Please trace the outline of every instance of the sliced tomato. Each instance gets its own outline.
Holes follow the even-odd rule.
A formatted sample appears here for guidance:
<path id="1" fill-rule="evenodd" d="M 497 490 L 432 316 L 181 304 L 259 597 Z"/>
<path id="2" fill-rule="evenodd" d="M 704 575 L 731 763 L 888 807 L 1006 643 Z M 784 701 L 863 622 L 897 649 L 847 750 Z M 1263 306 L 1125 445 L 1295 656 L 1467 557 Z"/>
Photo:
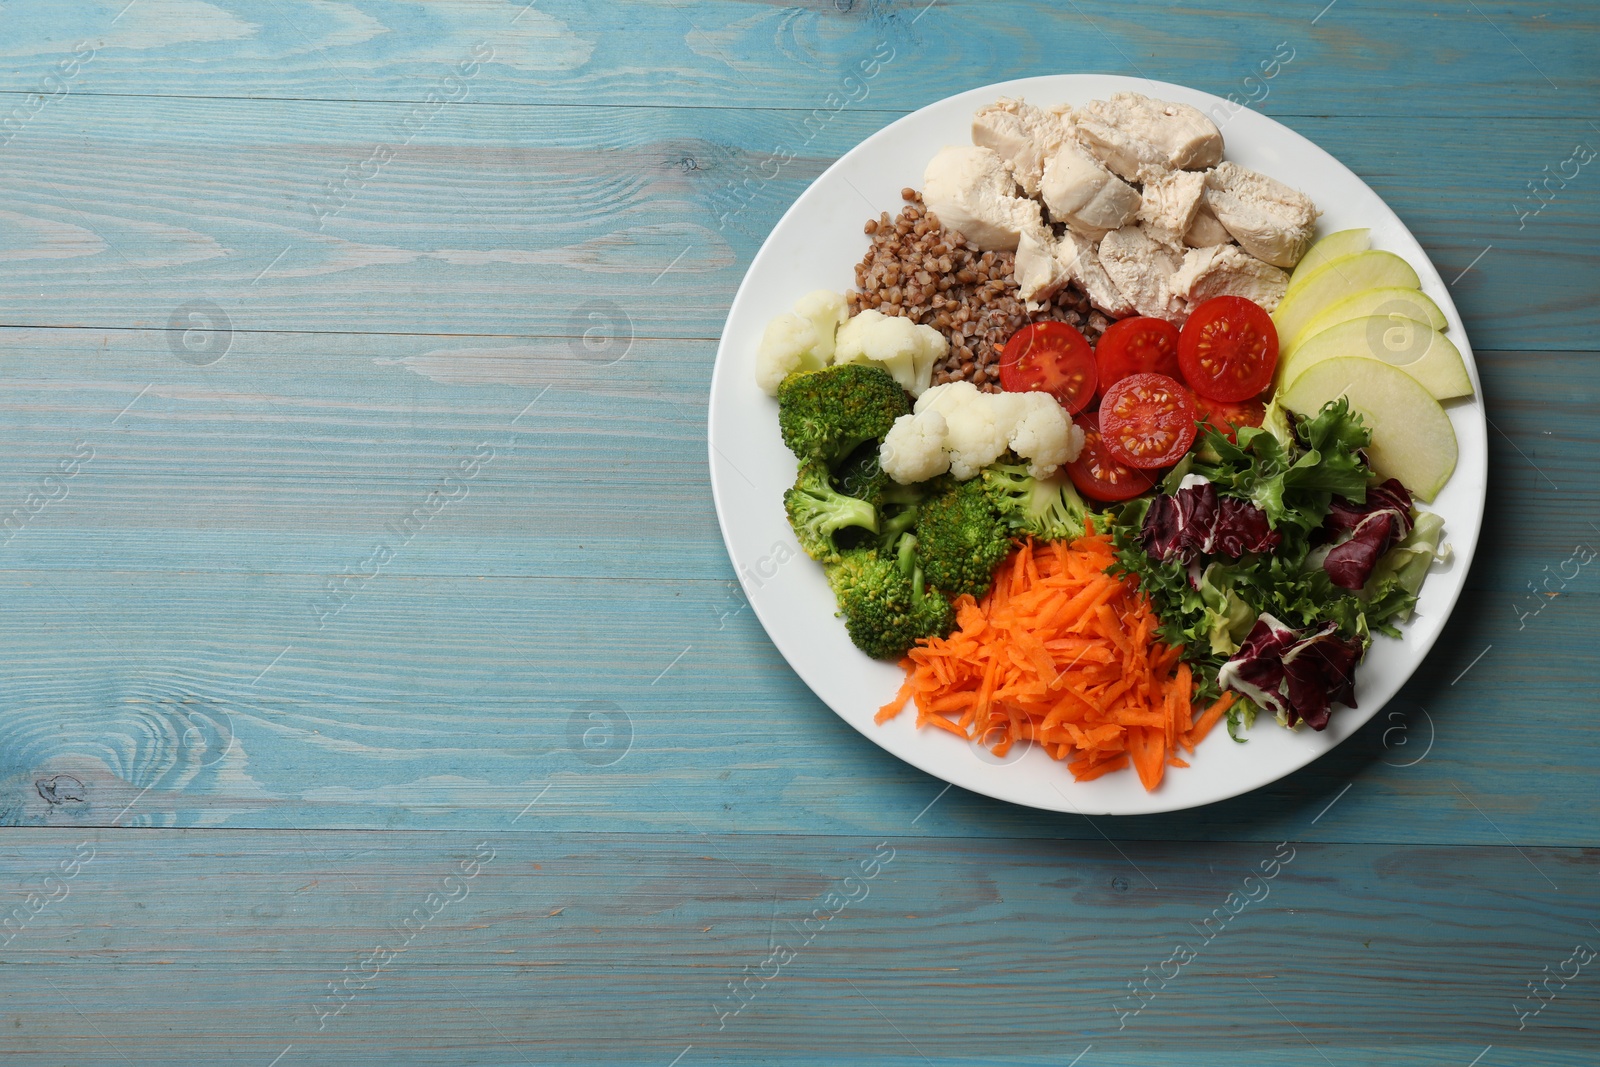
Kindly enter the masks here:
<path id="1" fill-rule="evenodd" d="M 1197 305 L 1181 331 L 1178 349 L 1179 362 L 1185 381 L 1194 392 L 1211 400 L 1230 402 L 1247 400 L 1260 394 L 1272 380 L 1278 356 L 1278 337 L 1269 313 L 1253 302 L 1239 296 L 1217 296 Z"/>
<path id="2" fill-rule="evenodd" d="M 1147 472 L 1121 464 L 1108 454 L 1095 416 L 1091 414 L 1078 416 L 1073 422 L 1085 432 L 1085 444 L 1078 457 L 1067 468 L 1070 479 L 1079 491 L 1086 496 L 1102 502 L 1115 502 L 1130 499 L 1150 489 L 1154 484 L 1154 477 Z"/>
<path id="3" fill-rule="evenodd" d="M 1116 382 L 1133 374 L 1151 372 L 1164 374 L 1174 378 L 1182 377 L 1178 357 L 1179 330 L 1174 324 L 1152 317 L 1132 317 L 1113 322 L 1102 334 L 1095 348 L 1099 385 L 1102 391 Z"/>
<path id="4" fill-rule="evenodd" d="M 1235 441 L 1237 429 L 1245 427 L 1259 427 L 1263 424 L 1265 407 L 1260 400 L 1254 399 L 1237 402 L 1226 402 L 1207 399 L 1191 392 L 1191 398 L 1194 403 L 1199 420 L 1215 427 L 1231 441 Z"/>
<path id="5" fill-rule="evenodd" d="M 1192 444 L 1197 432 L 1195 407 L 1188 390 L 1171 376 L 1143 372 L 1123 379 L 1107 389 L 1099 410 L 1100 428 L 1107 452 L 1116 460 L 1128 466 L 1148 470 L 1172 465 L 1180 459 Z"/>
<path id="6" fill-rule="evenodd" d="M 1009 339 L 1002 351 L 999 367 L 1001 387 L 1008 392 L 1043 391 L 1052 394 L 1069 413 L 1077 413 L 1089 405 L 1096 391 L 1097 375 L 1093 350 L 1084 336 L 1071 325 L 1058 321 L 1046 321 L 1025 325 Z"/>

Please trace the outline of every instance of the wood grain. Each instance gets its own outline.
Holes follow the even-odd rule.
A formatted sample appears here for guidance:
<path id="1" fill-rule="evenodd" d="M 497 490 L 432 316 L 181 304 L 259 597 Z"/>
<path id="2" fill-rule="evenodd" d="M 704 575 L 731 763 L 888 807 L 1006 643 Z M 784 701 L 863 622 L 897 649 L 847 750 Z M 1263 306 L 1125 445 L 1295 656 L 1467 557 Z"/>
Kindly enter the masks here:
<path id="1" fill-rule="evenodd" d="M 450 0 L 382 4 L 331 0 L 11 0 L 0 9 L 0 959 L 0 1059 L 6 1063 L 455 1064 L 1227 1064 L 1589 1065 L 1600 1017 L 1589 969 L 1518 1030 L 1529 983 L 1557 970 L 1577 943 L 1598 944 L 1593 636 L 1600 624 L 1600 563 L 1554 580 L 1577 546 L 1600 547 L 1594 254 L 1600 222 L 1592 165 L 1541 202 L 1529 188 L 1594 139 L 1596 11 L 1503 0 L 1431 9 L 1346 0 L 1291 5 L 834 0 L 811 4 Z M 708 495 L 704 397 L 729 300 L 765 233 L 830 161 L 902 113 L 1003 77 L 1092 70 L 1139 74 L 1235 95 L 1281 41 L 1295 52 L 1258 106 L 1326 148 L 1369 182 L 1419 236 L 1464 314 L 1491 417 L 1489 514 L 1463 602 L 1428 661 L 1386 711 L 1332 754 L 1264 790 L 1189 813 L 1114 820 L 1038 814 L 953 790 L 891 758 L 838 720 L 792 675 L 746 606 L 723 549 Z M 1285 840 L 1295 859 L 1136 1016 L 1127 986 L 1193 939 Z M 883 842 L 895 857 L 735 1015 L 729 992 L 837 893 Z M 368 970 L 374 945 L 405 949 L 330 1017 L 329 984 Z M 846 80 L 872 54 L 893 56 L 864 83 Z M 765 162 L 779 145 L 798 149 L 776 176 Z"/>
<path id="2" fill-rule="evenodd" d="M 1258 1063 L 1319 1061 L 1360 1062 L 1391 1044 L 1383 1063 L 1428 1063 L 1452 1050 L 1462 1064 L 1490 1043 L 1505 1062 L 1579 1063 L 1599 1000 L 1593 982 L 1575 981 L 1520 1032 L 1512 1003 L 1592 932 L 1598 856 L 1587 850 L 1292 844 L 1219 845 L 1066 843 L 923 839 L 911 828 L 879 837 L 549 833 L 541 801 L 515 833 L 89 832 L 81 854 L 58 835 L 16 835 L 0 856 L 18 873 L 55 869 L 64 856 L 89 855 L 55 901 L 0 950 L 8 971 L 34 976 L 10 995 L 0 1053 L 113 1057 L 118 1046 L 155 1065 L 227 1051 L 232 1061 L 266 1063 L 292 1043 L 283 1063 L 666 1063 L 691 1044 L 686 1063 L 765 1058 L 772 1049 L 802 1061 L 979 1062 L 1001 1047 L 1006 1062 L 1065 1063 L 1093 1042 L 1097 1062 L 1178 1063 L 1248 1047 Z M 1136 1015 L 1126 986 L 1168 958 L 1177 942 L 1197 953 Z M 761 972 L 740 1012 L 727 986 Z M 166 1006 L 159 1014 L 129 1009 L 126 988 Z M 762 966 L 777 944 L 795 952 L 785 965 Z"/>
<path id="3" fill-rule="evenodd" d="M 117 20 L 118 2 L 82 14 L 44 5 L 10 5 L 7 50 L 13 91 L 30 91 L 80 39 L 100 49 L 80 78 L 81 91 L 122 95 L 416 101 L 438 86 L 444 72 L 486 41 L 496 52 L 484 76 L 471 78 L 469 99 L 490 103 L 653 104 L 723 108 L 819 108 L 854 60 L 887 41 L 897 56 L 870 84 L 870 101 L 908 110 L 965 88 L 1011 77 L 1079 70 L 1127 73 L 1245 96 L 1244 79 L 1285 40 L 1296 56 L 1264 100 L 1273 113 L 1364 117 L 1430 115 L 1426 103 L 1447 100 L 1452 113 L 1493 116 L 1548 114 L 1594 94 L 1597 75 L 1586 48 L 1598 25 L 1591 9 L 1558 10 L 1526 0 L 1430 8 L 1397 7 L 1372 0 L 1343 0 L 1324 14 L 1319 3 L 1273 9 L 1235 0 L 1186 9 L 1153 2 L 1007 3 L 1002 14 L 981 0 L 854 0 L 790 6 L 748 0 L 699 7 L 660 0 L 629 0 L 611 5 L 604 19 L 576 0 L 543 0 L 530 11 L 514 0 L 434 0 L 424 4 L 335 4 L 304 0 L 219 0 L 178 10 L 145 0 Z"/>

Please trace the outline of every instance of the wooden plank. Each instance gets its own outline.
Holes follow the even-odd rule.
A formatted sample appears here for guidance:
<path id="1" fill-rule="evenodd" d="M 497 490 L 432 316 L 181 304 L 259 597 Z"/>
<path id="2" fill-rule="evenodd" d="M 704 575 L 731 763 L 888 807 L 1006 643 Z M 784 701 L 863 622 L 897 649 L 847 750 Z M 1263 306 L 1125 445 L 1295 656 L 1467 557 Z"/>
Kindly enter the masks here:
<path id="1" fill-rule="evenodd" d="M 14 928 L 0 955 L 7 1008 L 0 1054 L 139 1062 L 344 1063 L 666 1063 L 692 1045 L 683 1062 L 914 1062 L 919 1054 L 950 1062 L 1064 1063 L 1093 1043 L 1095 1063 L 1181 1063 L 1243 1047 L 1256 1051 L 1245 1063 L 1365 1061 L 1379 1047 L 1386 1063 L 1466 1062 L 1492 1043 L 1498 1062 L 1576 1063 L 1597 1038 L 1596 985 L 1574 979 L 1518 1031 L 1527 983 L 1556 972 L 1577 943 L 1595 944 L 1597 856 L 1586 850 L 1283 844 L 1127 844 L 1121 856 L 1098 843 L 926 841 L 908 826 L 881 837 L 547 833 L 538 804 L 517 833 L 9 832 L 1 845 L 8 908 L 32 889 L 57 898 Z M 1186 964 L 1162 967 L 1180 943 L 1195 954 Z M 1143 1006 L 1127 990 L 1149 974 Z"/>
<path id="2" fill-rule="evenodd" d="M 642 578 L 662 574 L 661 545 L 681 577 L 731 579 L 706 485 L 705 398 L 714 346 L 705 342 L 628 340 L 612 366 L 573 356 L 582 343 L 536 338 L 468 343 L 451 338 L 237 333 L 222 361 L 200 368 L 174 357 L 163 331 L 0 331 L 0 370 L 9 385 L 0 403 L 0 516 L 20 507 L 62 460 L 78 460 L 58 499 L 7 527 L 0 568 L 227 571 L 237 580 L 286 573 L 335 576 L 364 560 L 375 537 L 404 540 L 384 572 L 485 577 L 574 574 Z M 421 537 L 411 514 L 419 508 L 428 533 Z M 444 500 L 435 512 L 428 498 L 437 489 Z"/>
<path id="3" fill-rule="evenodd" d="M 577 0 L 544 0 L 531 8 L 510 0 L 435 0 L 423 7 L 279 0 L 271 5 L 139 3 L 124 13 L 13 5 L 7 15 L 8 90 L 35 92 L 80 39 L 98 50 L 72 81 L 75 92 L 120 94 L 424 101 L 429 91 L 490 103 L 657 104 L 665 97 L 686 106 L 824 108 L 830 95 L 910 110 L 950 91 L 1010 77 L 1088 70 L 1136 74 L 1254 100 L 1288 115 L 1540 115 L 1563 99 L 1593 96 L 1597 76 L 1584 45 L 1598 29 L 1591 9 L 1556 10 L 1525 0 L 1424 9 L 1357 0 L 1269 9 L 1236 0 L 1192 10 L 1088 0 L 1064 8 L 1046 3 L 1009 4 L 1002 13 L 981 0 L 852 0 L 802 7 L 743 2 L 693 6 L 634 0 L 613 5 L 603 25 Z M 1265 85 L 1244 82 L 1276 53 L 1294 58 Z M 875 52 L 890 59 L 862 86 L 844 79 Z M 460 65 L 493 56 L 458 85 L 443 80 Z"/>
<path id="4" fill-rule="evenodd" d="M 404 148 L 391 133 L 408 113 L 405 105 L 192 99 L 140 101 L 141 123 L 125 122 L 129 100 L 73 95 L 44 111 L 3 150 L 12 194 L 0 219 L 0 299 L 6 324 L 160 329 L 214 303 L 235 330 L 448 334 L 465 348 L 513 339 L 573 337 L 615 318 L 641 337 L 717 338 L 734 290 L 760 242 L 787 206 L 833 159 L 896 116 L 842 111 L 813 136 L 788 112 L 662 108 L 460 107 L 441 109 Z M 1566 118 L 1505 119 L 1485 149 L 1482 120 L 1453 116 L 1350 120 L 1308 117 L 1290 122 L 1368 179 L 1413 227 L 1459 298 L 1473 344 L 1486 348 L 1580 348 L 1590 344 L 1596 319 L 1585 259 L 1600 237 L 1600 202 L 1578 177 L 1540 202 L 1527 186 L 1558 168 L 1590 130 Z M 839 284 L 843 289 L 861 249 L 840 249 Z M 799 156 L 781 169 L 770 160 L 780 145 Z M 377 144 L 397 146 L 388 163 L 372 158 Z"/>

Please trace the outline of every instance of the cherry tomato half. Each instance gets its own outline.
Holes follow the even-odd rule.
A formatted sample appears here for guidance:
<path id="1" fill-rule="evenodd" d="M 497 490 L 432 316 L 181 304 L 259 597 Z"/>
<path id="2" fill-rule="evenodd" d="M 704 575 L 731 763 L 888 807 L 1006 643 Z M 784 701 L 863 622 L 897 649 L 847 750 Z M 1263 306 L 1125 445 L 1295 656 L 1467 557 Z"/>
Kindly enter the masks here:
<path id="1" fill-rule="evenodd" d="M 1184 378 L 1193 392 L 1213 400 L 1230 402 L 1247 400 L 1260 394 L 1272 380 L 1278 356 L 1278 336 L 1269 314 L 1253 301 L 1237 296 L 1217 296 L 1197 305 L 1181 331 L 1177 354 Z"/>
<path id="2" fill-rule="evenodd" d="M 1155 372 L 1176 378 L 1182 378 L 1178 357 L 1179 329 L 1167 321 L 1151 317 L 1131 317 L 1114 322 L 1102 334 L 1095 349 L 1099 383 L 1102 391 L 1121 379 L 1137 373 Z"/>
<path id="3" fill-rule="evenodd" d="M 1236 441 L 1236 430 L 1247 426 L 1259 427 L 1263 424 L 1265 409 L 1263 402 L 1254 399 L 1238 402 L 1224 402 L 1207 399 L 1191 392 L 1191 398 L 1194 403 L 1199 420 L 1210 424 L 1224 434 L 1230 442 Z"/>
<path id="4" fill-rule="evenodd" d="M 1082 334 L 1071 325 L 1058 321 L 1043 321 L 1024 326 L 1009 339 L 1002 351 L 999 367 L 1001 387 L 1008 392 L 1043 391 L 1052 394 L 1069 413 L 1076 413 L 1088 406 L 1096 391 L 1097 377 L 1093 350 Z"/>
<path id="5" fill-rule="evenodd" d="M 1154 469 L 1175 464 L 1191 446 L 1197 432 L 1195 407 L 1185 387 L 1169 376 L 1144 372 L 1124 378 L 1107 389 L 1099 410 L 1099 423 L 1106 450 L 1112 458 L 1128 466 L 1143 469 Z"/>
<path id="6" fill-rule="evenodd" d="M 1068 475 L 1075 486 L 1083 495 L 1102 502 L 1117 502 L 1135 497 L 1151 488 L 1155 480 L 1149 473 L 1119 463 L 1107 453 L 1095 415 L 1078 416 L 1073 422 L 1085 432 L 1085 444 L 1079 455 L 1067 468 Z"/>

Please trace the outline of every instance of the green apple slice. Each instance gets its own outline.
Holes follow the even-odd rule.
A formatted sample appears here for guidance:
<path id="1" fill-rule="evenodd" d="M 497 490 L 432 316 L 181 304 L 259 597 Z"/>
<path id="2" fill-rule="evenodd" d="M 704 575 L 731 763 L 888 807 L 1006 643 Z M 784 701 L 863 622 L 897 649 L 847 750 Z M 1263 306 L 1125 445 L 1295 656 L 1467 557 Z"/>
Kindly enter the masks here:
<path id="1" fill-rule="evenodd" d="M 1370 229 L 1363 228 L 1339 231 L 1328 235 L 1316 241 L 1298 263 L 1290 277 L 1288 288 L 1292 290 L 1309 275 L 1333 259 L 1368 250 L 1370 246 Z"/>
<path id="2" fill-rule="evenodd" d="M 1281 406 L 1300 414 L 1315 415 L 1327 403 L 1346 396 L 1352 409 L 1361 415 L 1372 436 L 1367 453 L 1371 467 L 1379 476 L 1396 478 L 1424 503 L 1432 501 L 1451 476 L 1457 461 L 1457 441 L 1447 412 L 1407 373 L 1381 360 L 1354 356 L 1340 356 L 1320 361 L 1295 378 L 1279 395 Z"/>
<path id="3" fill-rule="evenodd" d="M 1287 293 L 1272 315 L 1281 346 L 1294 343 L 1310 321 L 1333 304 L 1368 289 L 1390 287 L 1417 289 L 1421 286 L 1416 272 L 1400 257 L 1387 251 L 1369 250 L 1332 259 L 1310 273 L 1296 290 Z"/>
<path id="4" fill-rule="evenodd" d="M 1288 360 L 1299 346 L 1318 334 L 1344 321 L 1373 315 L 1392 316 L 1396 315 L 1424 324 L 1442 332 L 1448 327 L 1446 317 L 1433 301 L 1419 290 L 1395 287 L 1387 287 L 1366 290 L 1336 302 L 1314 317 L 1291 342 L 1280 346 L 1280 362 Z"/>
<path id="5" fill-rule="evenodd" d="M 1312 336 L 1297 346 L 1289 358 L 1280 362 L 1280 382 L 1291 383 L 1313 365 L 1332 358 L 1354 356 L 1377 359 L 1399 368 L 1423 386 L 1435 400 L 1472 395 L 1472 385 L 1459 350 L 1447 337 L 1425 324 L 1398 315 L 1390 316 L 1374 315 L 1345 321 Z"/>

